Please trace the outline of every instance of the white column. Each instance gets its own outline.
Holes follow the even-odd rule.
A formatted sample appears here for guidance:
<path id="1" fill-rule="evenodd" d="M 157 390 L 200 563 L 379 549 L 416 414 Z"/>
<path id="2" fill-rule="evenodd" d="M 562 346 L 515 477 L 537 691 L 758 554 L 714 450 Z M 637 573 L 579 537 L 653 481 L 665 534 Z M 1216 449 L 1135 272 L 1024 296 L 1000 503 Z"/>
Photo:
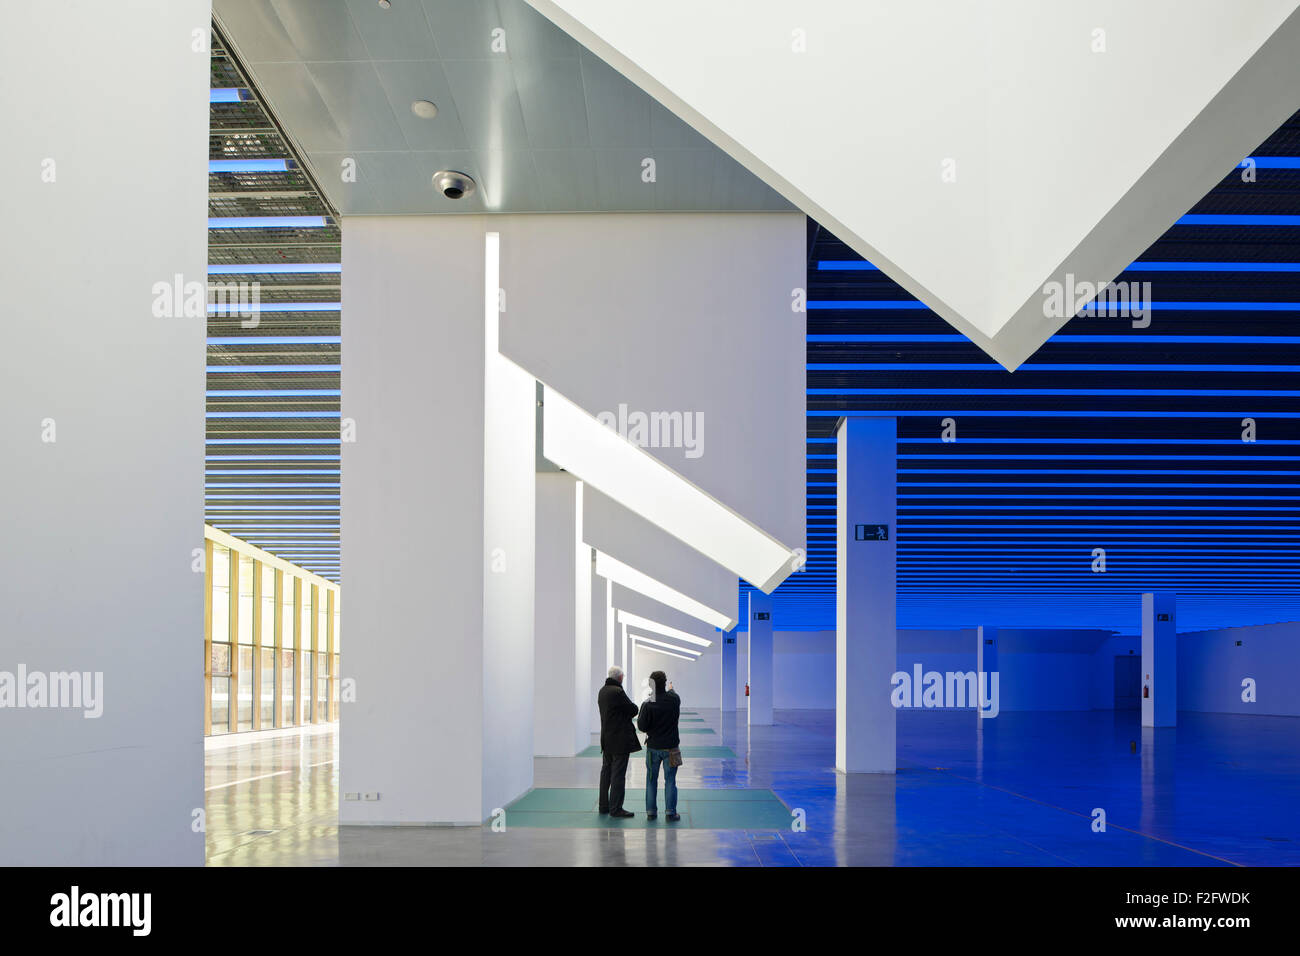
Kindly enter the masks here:
<path id="1" fill-rule="evenodd" d="M 748 605 L 748 671 L 747 682 L 749 689 L 748 704 L 748 725 L 753 726 L 766 726 L 773 724 L 773 705 L 774 655 L 772 625 L 772 598 L 757 591 L 750 591 Z"/>
<path id="2" fill-rule="evenodd" d="M 4 547 L 0 555 L 0 668 L 16 683 L 18 673 L 77 672 L 83 685 L 79 697 L 35 699 L 26 680 L 0 712 L 0 765 L 4 783 L 0 859 L 10 866 L 202 866 L 203 756 L 203 492 L 209 47 L 210 5 L 199 0 L 161 4 L 8 4 L 4 11 L 4 71 L 0 103 L 6 131 L 0 157 L 0 274 L 4 287 L 0 381 Z M 124 186 L 122 164 L 109 158 L 111 143 L 148 144 L 147 172 Z"/>
<path id="3" fill-rule="evenodd" d="M 843 772 L 896 772 L 896 713 L 891 701 L 892 677 L 897 667 L 896 585 L 896 418 L 853 417 L 842 420 L 838 430 L 837 495 L 837 571 L 836 768 Z"/>
<path id="4" fill-rule="evenodd" d="M 347 583 L 343 630 L 355 636 L 346 659 L 358 696 L 341 714 L 340 823 L 477 824 L 531 787 L 533 759 L 534 611 L 535 381 L 496 354 L 497 287 L 486 219 L 470 216 L 348 218 L 343 227 L 343 415 L 356 421 L 357 440 L 342 445 L 343 564 Z"/>
<path id="5" fill-rule="evenodd" d="M 547 471 L 536 474 L 537 504 L 537 548 L 535 602 L 535 689 L 533 735 L 535 755 L 541 756 L 572 756 L 588 745 L 590 698 L 590 551 L 582 545 L 581 510 L 582 484 L 565 472 Z"/>
<path id="6" fill-rule="evenodd" d="M 1000 677 L 998 659 L 998 628 L 981 625 L 976 628 L 977 698 L 973 705 L 979 711 L 982 718 L 995 718 L 1000 710 Z"/>
<path id="7" fill-rule="evenodd" d="M 1144 727 L 1170 727 L 1177 725 L 1177 660 L 1176 595 L 1169 591 L 1142 594 L 1142 676 L 1141 722 Z"/>
<path id="8" fill-rule="evenodd" d="M 625 686 L 629 676 L 629 638 L 626 624 L 621 623 L 618 625 L 620 636 L 620 651 L 618 663 L 624 670 Z"/>
<path id="9" fill-rule="evenodd" d="M 607 635 L 611 633 L 607 619 L 608 582 L 595 574 L 592 559 L 588 556 L 588 563 L 591 634 L 591 641 L 588 656 L 589 675 L 586 690 L 588 698 L 588 735 L 600 732 L 600 718 L 596 703 L 596 697 L 606 678 L 609 664 L 607 654 Z"/>
<path id="10" fill-rule="evenodd" d="M 721 661 L 721 711 L 726 712 L 734 712 L 737 708 L 737 641 L 740 632 L 737 628 L 729 632 L 719 633 Z"/>

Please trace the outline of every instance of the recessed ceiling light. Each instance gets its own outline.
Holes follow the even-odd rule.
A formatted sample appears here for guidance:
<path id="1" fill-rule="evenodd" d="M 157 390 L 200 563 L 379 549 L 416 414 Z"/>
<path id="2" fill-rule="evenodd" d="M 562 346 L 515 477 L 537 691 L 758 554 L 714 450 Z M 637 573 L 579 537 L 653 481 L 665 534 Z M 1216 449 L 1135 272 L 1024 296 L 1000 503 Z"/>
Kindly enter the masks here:
<path id="1" fill-rule="evenodd" d="M 418 117 L 426 119 L 431 119 L 435 117 L 438 111 L 437 107 L 433 102 L 425 100 L 416 100 L 411 105 L 412 112 Z"/>

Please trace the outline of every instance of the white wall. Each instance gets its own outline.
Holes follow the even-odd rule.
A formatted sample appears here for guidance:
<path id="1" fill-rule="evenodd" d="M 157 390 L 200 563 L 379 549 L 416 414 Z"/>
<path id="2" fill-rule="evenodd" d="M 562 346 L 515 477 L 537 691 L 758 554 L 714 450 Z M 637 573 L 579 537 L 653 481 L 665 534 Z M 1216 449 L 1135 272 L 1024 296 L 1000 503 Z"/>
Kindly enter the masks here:
<path id="1" fill-rule="evenodd" d="M 590 485 L 584 491 L 583 537 L 587 544 L 722 614 L 735 615 L 737 576 Z"/>
<path id="2" fill-rule="evenodd" d="M 1133 638 L 1107 637 L 1103 631 L 1031 631 L 1002 629 L 998 633 L 1003 644 L 999 658 L 1001 710 L 1074 710 L 1113 706 L 1113 688 L 1098 685 L 1103 665 L 1108 681 L 1113 681 L 1112 655 L 1126 653 Z M 804 632 L 775 631 L 775 709 L 835 709 L 835 631 Z M 975 628 L 945 630 L 898 630 L 897 669 L 911 674 L 914 664 L 921 663 L 924 671 L 963 672 L 975 669 Z M 738 700 L 743 708 L 745 653 L 742 633 L 739 654 Z"/>
<path id="3" fill-rule="evenodd" d="M 674 684 L 674 688 L 682 699 L 684 710 L 715 709 L 719 706 L 720 688 L 720 668 L 721 658 L 715 641 L 714 646 L 704 650 L 700 657 L 691 663 L 659 652 L 646 645 L 639 645 L 636 650 L 636 684 L 631 686 L 640 687 L 640 682 L 654 670 L 663 670 Z"/>
<path id="4" fill-rule="evenodd" d="M 1178 635 L 1178 707 L 1183 710 L 1263 715 L 1300 716 L 1300 683 L 1296 678 L 1300 673 L 1300 621 L 1186 633 Z M 1256 700 L 1252 703 L 1242 701 L 1243 681 L 1247 677 L 1255 681 Z"/>
<path id="5" fill-rule="evenodd" d="M 792 289 L 806 285 L 806 219 L 800 214 L 640 214 L 501 216 L 492 220 L 503 236 L 503 279 L 508 305 L 502 320 L 502 352 L 594 416 L 626 403 L 631 410 L 702 413 L 704 427 L 698 457 L 689 457 L 685 448 L 646 448 L 651 454 L 791 548 L 804 546 L 806 475 L 806 349 L 804 313 L 791 311 Z"/>
<path id="6" fill-rule="evenodd" d="M 102 672 L 102 717 L 86 720 L 81 709 L 0 709 L 0 865 L 202 865 L 205 836 L 191 828 L 203 806 L 203 573 L 192 552 L 203 547 L 205 315 L 154 316 L 154 283 L 206 283 L 206 236 L 209 55 L 191 51 L 192 29 L 205 41 L 211 10 L 204 0 L 179 0 L 167 4 L 9 4 L 0 38 L 6 81 L 0 88 L 5 137 L 0 156 L 0 278 L 6 291 L 0 309 L 0 442 L 7 451 L 0 472 L 4 547 L 0 554 L 0 670 Z M 147 171 L 125 185 L 109 144 L 147 144 Z"/>

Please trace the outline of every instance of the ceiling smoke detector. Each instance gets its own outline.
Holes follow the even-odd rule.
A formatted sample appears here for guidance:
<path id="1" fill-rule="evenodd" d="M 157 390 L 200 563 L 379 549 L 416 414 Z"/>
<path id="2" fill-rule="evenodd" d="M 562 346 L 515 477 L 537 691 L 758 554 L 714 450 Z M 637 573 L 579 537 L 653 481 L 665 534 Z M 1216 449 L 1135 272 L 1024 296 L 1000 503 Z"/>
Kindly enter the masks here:
<path id="1" fill-rule="evenodd" d="M 391 0 L 378 0 L 378 5 L 381 9 L 386 10 L 390 9 L 391 5 Z"/>
<path id="2" fill-rule="evenodd" d="M 418 117 L 426 119 L 433 119 L 438 114 L 438 108 L 433 102 L 426 100 L 417 100 L 412 102 L 411 107 L 412 113 Z"/>
<path id="3" fill-rule="evenodd" d="M 433 175 L 433 185 L 448 199 L 457 200 L 468 196 L 474 192 L 476 185 L 473 179 L 468 175 L 462 172 L 451 170 L 442 170 Z"/>

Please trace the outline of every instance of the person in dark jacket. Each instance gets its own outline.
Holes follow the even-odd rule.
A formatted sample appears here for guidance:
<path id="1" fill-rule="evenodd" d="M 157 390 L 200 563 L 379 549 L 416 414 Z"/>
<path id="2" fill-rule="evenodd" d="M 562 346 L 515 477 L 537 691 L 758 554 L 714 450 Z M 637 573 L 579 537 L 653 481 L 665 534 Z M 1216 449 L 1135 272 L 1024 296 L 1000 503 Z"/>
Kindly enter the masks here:
<path id="1" fill-rule="evenodd" d="M 598 807 L 599 813 L 618 818 L 630 818 L 635 814 L 624 809 L 625 783 L 629 755 L 642 749 L 632 721 L 638 712 L 637 706 L 629 699 L 622 686 L 624 672 L 621 667 L 611 666 L 607 679 L 598 694 L 598 706 L 601 722 L 601 739 L 602 763 Z"/>
<path id="2" fill-rule="evenodd" d="M 657 790 L 660 764 L 664 767 L 665 785 L 665 797 L 668 821 L 678 821 L 676 776 L 677 768 L 670 760 L 671 752 L 679 748 L 680 742 L 678 724 L 680 713 L 680 699 L 663 671 L 655 671 L 650 674 L 652 686 L 651 696 L 640 707 L 637 728 L 647 735 L 646 748 L 647 782 L 646 787 L 646 801 L 647 819 L 654 820 L 657 816 Z"/>

